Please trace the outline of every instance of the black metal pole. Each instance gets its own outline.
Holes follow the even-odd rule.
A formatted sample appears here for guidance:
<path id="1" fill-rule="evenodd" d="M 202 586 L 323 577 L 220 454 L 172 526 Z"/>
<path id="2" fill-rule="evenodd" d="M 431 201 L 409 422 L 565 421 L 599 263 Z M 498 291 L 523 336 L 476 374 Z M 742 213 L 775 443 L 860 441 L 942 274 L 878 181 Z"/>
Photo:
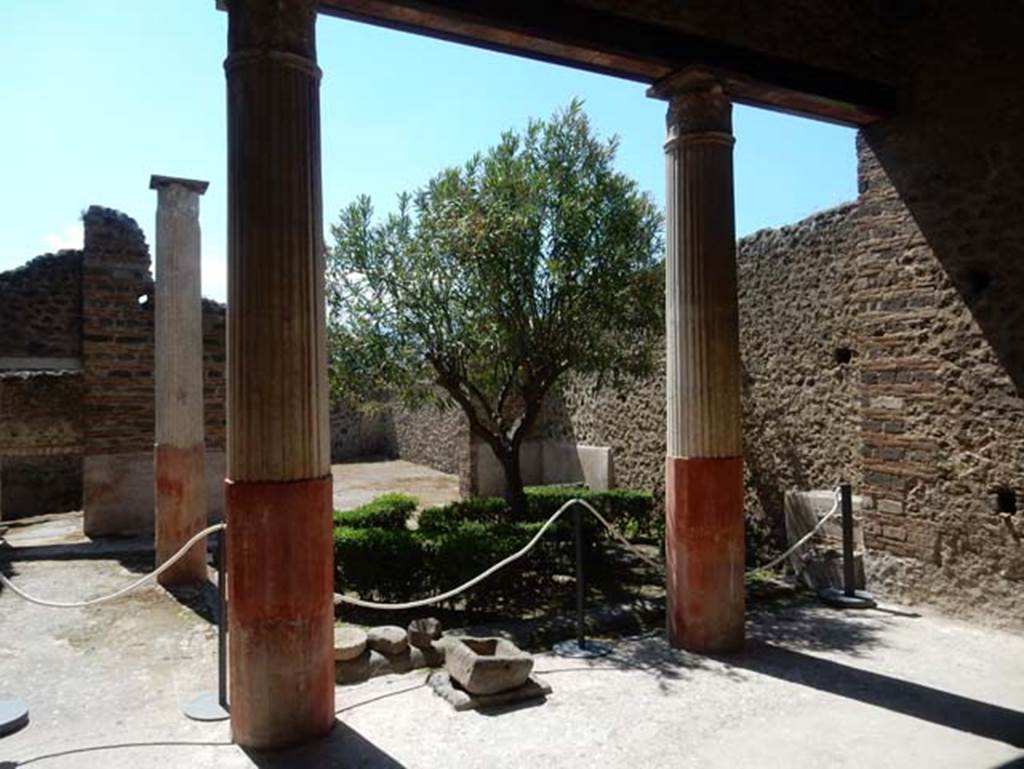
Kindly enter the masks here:
<path id="1" fill-rule="evenodd" d="M 851 484 L 843 481 L 840 485 L 843 545 L 844 594 L 852 598 L 855 594 L 854 548 L 854 534 Z"/>
<path id="2" fill-rule="evenodd" d="M 218 534 L 217 559 L 219 608 L 218 617 L 218 697 L 221 707 L 228 711 L 227 686 L 227 670 L 226 666 L 227 658 L 226 628 L 227 618 L 226 582 L 227 562 L 226 531 L 222 529 Z"/>
<path id="3" fill-rule="evenodd" d="M 582 515 L 581 507 L 578 503 L 574 508 L 574 519 L 576 566 L 577 608 L 577 619 L 578 623 L 577 644 L 580 649 L 585 648 L 585 619 L 584 615 L 585 581 L 583 558 Z"/>

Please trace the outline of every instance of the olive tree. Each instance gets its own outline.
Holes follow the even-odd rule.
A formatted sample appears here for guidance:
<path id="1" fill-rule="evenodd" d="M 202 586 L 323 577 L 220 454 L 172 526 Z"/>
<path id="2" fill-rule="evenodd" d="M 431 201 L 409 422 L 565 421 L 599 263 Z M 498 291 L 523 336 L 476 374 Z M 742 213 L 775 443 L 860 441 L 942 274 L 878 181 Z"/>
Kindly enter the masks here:
<path id="1" fill-rule="evenodd" d="M 397 211 L 375 222 L 370 199 L 362 196 L 341 211 L 328 252 L 328 287 L 330 370 L 333 395 L 364 405 L 398 399 L 411 406 L 429 401 L 462 409 L 473 434 L 490 447 L 505 471 L 508 503 L 514 513 L 526 508 L 518 454 L 552 388 L 570 372 L 591 377 L 598 385 L 617 385 L 652 371 L 654 344 L 661 332 L 661 216 L 649 195 L 614 167 L 618 139 L 603 140 L 595 135 L 580 102 L 575 101 L 546 121 L 532 120 L 524 132 L 505 132 L 496 146 L 442 172 L 414 193 L 399 195 Z"/>

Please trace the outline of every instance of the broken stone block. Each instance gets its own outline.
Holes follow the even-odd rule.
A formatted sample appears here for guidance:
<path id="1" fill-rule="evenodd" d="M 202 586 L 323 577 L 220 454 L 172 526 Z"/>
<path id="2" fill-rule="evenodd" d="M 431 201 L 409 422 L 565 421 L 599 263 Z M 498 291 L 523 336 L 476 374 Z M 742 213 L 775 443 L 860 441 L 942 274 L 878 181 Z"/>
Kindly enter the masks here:
<path id="1" fill-rule="evenodd" d="M 337 684 L 349 684 L 363 682 L 371 677 L 371 656 L 372 652 L 366 648 L 360 655 L 353 659 L 335 662 L 335 679 Z"/>
<path id="2" fill-rule="evenodd" d="M 475 695 L 490 695 L 522 686 L 528 679 L 534 664 L 532 657 L 507 640 L 499 638 L 461 638 L 447 638 L 445 646 L 445 667 L 450 676 L 466 691 Z"/>
<path id="3" fill-rule="evenodd" d="M 360 628 L 352 626 L 337 626 L 334 632 L 335 661 L 353 660 L 363 654 L 367 647 L 367 633 Z"/>
<path id="4" fill-rule="evenodd" d="M 440 639 L 442 635 L 442 627 L 441 623 L 438 619 L 431 617 L 414 619 L 408 626 L 407 630 L 409 643 L 413 646 L 419 648 L 432 648 L 433 642 Z"/>
<path id="5" fill-rule="evenodd" d="M 436 671 L 428 678 L 428 683 L 435 693 L 453 706 L 456 711 L 463 711 L 475 709 L 514 705 L 516 703 L 534 700 L 542 700 L 552 693 L 551 686 L 531 675 L 522 686 L 490 695 L 472 695 L 455 683 L 446 671 Z"/>
<path id="6" fill-rule="evenodd" d="M 388 656 L 400 655 L 406 652 L 409 644 L 406 631 L 396 626 L 379 626 L 369 629 L 367 636 L 369 648 Z"/>

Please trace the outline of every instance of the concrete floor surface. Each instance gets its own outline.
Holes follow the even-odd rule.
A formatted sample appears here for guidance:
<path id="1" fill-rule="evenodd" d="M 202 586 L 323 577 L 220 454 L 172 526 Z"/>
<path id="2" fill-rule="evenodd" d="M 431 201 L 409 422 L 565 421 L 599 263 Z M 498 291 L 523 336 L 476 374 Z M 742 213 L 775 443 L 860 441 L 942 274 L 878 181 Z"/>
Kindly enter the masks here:
<path id="1" fill-rule="evenodd" d="M 644 767 L 900 767 L 1024 767 L 1024 638 L 896 608 L 845 614 L 813 604 L 751 615 L 748 648 L 743 655 L 714 659 L 670 650 L 659 634 L 618 640 L 612 657 L 589 662 L 538 655 L 536 669 L 554 689 L 546 703 L 486 712 L 456 713 L 425 686 L 425 670 L 337 689 L 338 724 L 328 739 L 277 754 L 248 753 L 231 744 L 227 723 L 190 723 L 180 711 L 192 697 L 216 685 L 216 635 L 199 598 L 183 602 L 154 586 L 121 601 L 86 609 L 50 610 L 28 605 L 6 590 L 0 592 L 0 693 L 16 694 L 30 704 L 30 726 L 0 741 L 0 769 L 23 767 L 384 767 L 389 768 Z M 52 599 L 73 600 L 115 590 L 147 567 L 136 551 L 112 560 L 109 548 L 98 557 L 43 560 L 18 560 L 0 565 L 24 589 Z M 24 532 L 21 540 L 45 548 L 47 537 Z"/>
<path id="2" fill-rule="evenodd" d="M 383 493 L 392 492 L 408 493 L 418 498 L 421 508 L 445 504 L 460 498 L 458 477 L 440 472 L 427 467 L 403 460 L 335 464 L 331 467 L 334 480 L 334 505 L 336 509 L 350 509 L 366 503 Z"/>

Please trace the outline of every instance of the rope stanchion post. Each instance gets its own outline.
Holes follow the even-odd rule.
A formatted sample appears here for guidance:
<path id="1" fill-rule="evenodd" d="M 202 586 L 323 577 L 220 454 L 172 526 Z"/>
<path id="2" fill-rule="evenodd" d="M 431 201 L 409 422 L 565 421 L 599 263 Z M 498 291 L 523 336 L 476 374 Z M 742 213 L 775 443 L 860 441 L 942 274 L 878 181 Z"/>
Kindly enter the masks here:
<path id="1" fill-rule="evenodd" d="M 583 504 L 574 505 L 574 537 L 576 569 L 576 591 L 577 637 L 575 641 L 565 641 L 554 644 L 553 651 L 560 656 L 576 658 L 589 658 L 605 656 L 612 650 L 605 645 L 595 641 L 586 639 L 585 598 L 586 584 L 582 523 Z"/>
<path id="2" fill-rule="evenodd" d="M 27 725 L 29 721 L 29 713 L 27 705 L 19 698 L 2 695 L 0 699 L 0 738 L 13 734 Z"/>
<path id="3" fill-rule="evenodd" d="M 842 519 L 843 551 L 844 595 L 852 598 L 855 593 L 854 546 L 854 533 L 851 484 L 843 481 L 840 485 Z"/>
<path id="4" fill-rule="evenodd" d="M 225 712 L 229 711 L 227 689 L 227 642 L 228 612 L 227 595 L 228 551 L 227 545 L 226 532 L 222 530 L 219 535 L 217 553 L 219 614 L 218 619 L 218 697 L 219 703 Z"/>
<path id="5" fill-rule="evenodd" d="M 218 689 L 216 693 L 204 692 L 189 702 L 184 709 L 185 716 L 191 720 L 206 722 L 227 720 L 230 716 L 227 699 L 226 676 L 226 576 L 227 554 L 225 530 L 218 531 L 214 560 L 218 575 L 218 610 L 217 614 L 218 646 Z"/>
<path id="6" fill-rule="evenodd" d="M 878 605 L 870 593 L 856 589 L 854 542 L 854 527 L 852 493 L 852 488 L 850 483 L 844 481 L 839 484 L 842 530 L 843 570 L 843 589 L 827 588 L 819 594 L 820 599 L 830 605 L 840 608 L 872 608 Z"/>

